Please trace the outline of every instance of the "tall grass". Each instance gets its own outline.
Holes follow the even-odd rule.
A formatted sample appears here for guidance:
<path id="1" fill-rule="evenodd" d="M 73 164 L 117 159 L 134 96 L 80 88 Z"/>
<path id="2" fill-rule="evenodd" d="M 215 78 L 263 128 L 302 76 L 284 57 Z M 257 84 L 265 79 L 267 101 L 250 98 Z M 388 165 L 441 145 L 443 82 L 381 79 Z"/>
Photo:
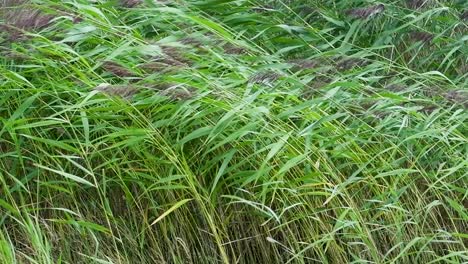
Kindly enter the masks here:
<path id="1" fill-rule="evenodd" d="M 39 1 L 4 1 L 0 9 L 0 219 L 0 263 L 467 263 L 467 160 L 467 25 L 463 15 L 468 6 L 462 1 L 386 1 L 216 1 Z"/>

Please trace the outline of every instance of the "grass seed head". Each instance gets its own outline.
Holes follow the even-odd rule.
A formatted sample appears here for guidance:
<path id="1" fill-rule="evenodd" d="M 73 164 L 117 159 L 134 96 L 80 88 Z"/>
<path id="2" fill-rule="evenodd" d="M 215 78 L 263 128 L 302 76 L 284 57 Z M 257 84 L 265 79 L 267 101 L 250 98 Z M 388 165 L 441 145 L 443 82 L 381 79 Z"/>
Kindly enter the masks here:
<path id="1" fill-rule="evenodd" d="M 141 68 L 148 73 L 157 71 L 164 72 L 170 71 L 171 69 L 178 68 L 183 68 L 188 67 L 191 63 L 191 61 L 183 57 L 183 56 L 176 48 L 170 47 L 162 47 L 163 53 L 162 57 L 161 55 L 154 56 L 148 60 L 148 62 L 141 64 L 140 67 Z"/>
<path id="2" fill-rule="evenodd" d="M 168 69 L 168 65 L 162 62 L 159 62 L 156 61 L 152 62 L 148 62 L 140 65 L 139 68 L 140 68 L 146 72 L 148 73 L 152 72 L 156 72 L 160 71 L 162 72 L 167 70 Z"/>
<path id="3" fill-rule="evenodd" d="M 347 58 L 349 59 L 344 59 L 338 62 L 336 66 L 336 69 L 340 71 L 346 71 L 356 67 L 362 67 L 366 66 L 370 64 L 370 61 L 366 60 L 367 59 L 353 58 Z"/>
<path id="4" fill-rule="evenodd" d="M 116 76 L 121 77 L 131 77 L 135 75 L 130 71 L 121 65 L 117 63 L 109 61 L 105 61 L 102 67 L 107 71 L 111 73 Z"/>
<path id="5" fill-rule="evenodd" d="M 326 76 L 318 76 L 308 83 L 304 88 L 302 92 L 302 97 L 306 99 L 310 99 L 311 98 L 316 94 L 317 94 L 320 89 L 326 86 L 332 82 L 332 81 L 333 80 Z"/>
<path id="6" fill-rule="evenodd" d="M 185 37 L 181 39 L 180 38 L 179 42 L 185 45 L 187 45 L 199 48 L 200 47 L 204 44 L 199 40 L 195 38 L 191 37 Z"/>
<path id="7" fill-rule="evenodd" d="M 431 43 L 435 36 L 433 34 L 425 32 L 417 31 L 415 31 L 410 33 L 410 38 L 415 41 L 419 41 L 425 43 Z"/>
<path id="8" fill-rule="evenodd" d="M 370 6 L 363 8 L 358 8 L 347 10 L 346 13 L 349 16 L 355 18 L 366 19 L 374 16 L 381 13 L 385 11 L 385 7 L 382 3 L 377 5 Z"/>
<path id="9" fill-rule="evenodd" d="M 17 28 L 10 25 L 4 24 L 0 24 L 0 32 L 2 32 L 5 34 L 6 34 L 7 39 L 11 41 L 15 41 L 19 40 L 26 39 L 26 36 L 25 36 L 23 31 Z"/>
<path id="10" fill-rule="evenodd" d="M 249 80 L 249 82 L 253 83 L 262 84 L 267 84 L 272 83 L 279 79 L 281 76 L 281 75 L 275 72 L 271 71 L 266 71 L 262 72 L 258 72 L 253 75 Z"/>
<path id="11" fill-rule="evenodd" d="M 26 60 L 32 58 L 24 53 L 20 53 L 12 50 L 8 50 L 8 51 L 1 52 L 0 55 L 13 60 Z"/>
<path id="12" fill-rule="evenodd" d="M 410 8 L 415 10 L 420 9 L 426 6 L 429 2 L 429 0 L 408 0 L 407 2 L 407 6 Z"/>
<path id="13" fill-rule="evenodd" d="M 103 83 L 96 87 L 94 89 L 107 95 L 112 96 L 118 96 L 126 99 L 130 98 L 138 92 L 138 90 L 136 87 L 128 85 L 112 85 L 107 83 Z"/>
<path id="14" fill-rule="evenodd" d="M 436 110 L 437 108 L 438 110 L 438 106 L 433 104 L 428 104 L 430 105 L 425 105 L 420 111 L 426 114 L 430 114 Z"/>
<path id="15" fill-rule="evenodd" d="M 449 91 L 444 94 L 444 98 L 449 101 L 454 103 L 462 105 L 466 108 L 468 108 L 468 91 L 466 90 L 452 90 L 450 91 Z"/>
<path id="16" fill-rule="evenodd" d="M 289 61 L 289 63 L 294 65 L 292 69 L 294 71 L 310 69 L 312 69 L 316 68 L 320 66 L 320 64 L 318 61 L 309 59 L 297 59 Z"/>
<path id="17" fill-rule="evenodd" d="M 26 30 L 37 29 L 41 29 L 47 27 L 55 16 L 51 15 L 44 14 L 40 11 L 26 8 L 22 9 L 14 11 L 13 10 L 11 14 L 7 14 L 7 20 L 9 25 L 22 29 Z"/>
<path id="18" fill-rule="evenodd" d="M 167 46 L 162 46 L 161 48 L 163 52 L 163 58 L 157 56 L 154 58 L 158 61 L 162 60 L 165 63 L 172 66 L 185 66 L 190 65 L 192 64 L 190 60 L 186 58 L 184 54 L 181 52 L 179 48 Z"/>
<path id="19" fill-rule="evenodd" d="M 195 91 L 197 90 L 192 87 L 188 87 L 180 86 L 175 85 L 177 86 L 172 86 L 165 89 L 164 90 L 165 86 L 159 87 L 157 88 L 164 89 L 159 92 L 160 95 L 169 97 L 170 98 L 174 100 L 179 100 L 177 101 L 192 99 L 195 95 Z"/>
<path id="20" fill-rule="evenodd" d="M 442 88 L 438 86 L 431 86 L 427 87 L 424 87 L 422 90 L 422 92 L 425 96 L 430 97 L 437 97 L 441 96 L 444 92 L 443 88 Z"/>
<path id="21" fill-rule="evenodd" d="M 1 18 L 3 18 L 5 22 L 2 24 L 0 24 L 0 30 L 7 34 L 7 38 L 11 41 L 15 41 L 20 40 L 27 39 L 24 31 L 35 30 L 39 30 L 45 28 L 51 24 L 51 22 L 55 17 L 54 15 L 46 14 L 39 10 L 26 7 L 22 4 L 26 1 L 20 1 L 16 2 L 12 1 L 5 1 L 0 7 L 0 11 Z M 9 9 L 2 10 L 5 6 Z"/>
<path id="22" fill-rule="evenodd" d="M 245 48 L 238 46 L 235 45 L 231 43 L 228 43 L 222 46 L 223 49 L 226 54 L 234 55 L 238 55 L 247 53 L 247 51 Z"/>
<path id="23" fill-rule="evenodd" d="M 142 2 L 141 0 L 121 0 L 121 5 L 124 7 L 128 8 L 132 8 L 137 6 L 143 3 Z"/>

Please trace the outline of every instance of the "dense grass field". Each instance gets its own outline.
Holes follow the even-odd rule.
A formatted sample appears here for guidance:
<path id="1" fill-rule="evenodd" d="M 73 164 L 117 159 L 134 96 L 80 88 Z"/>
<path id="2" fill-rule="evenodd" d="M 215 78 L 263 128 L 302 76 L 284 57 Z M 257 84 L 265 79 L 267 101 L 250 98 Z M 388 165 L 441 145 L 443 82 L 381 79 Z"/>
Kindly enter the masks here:
<path id="1" fill-rule="evenodd" d="M 36 1 L 0 0 L 0 263 L 331 263 L 468 263 L 468 112 L 468 1 L 459 0 L 392 0 L 379 2 L 371 0 L 187 0 L 93 0 Z"/>

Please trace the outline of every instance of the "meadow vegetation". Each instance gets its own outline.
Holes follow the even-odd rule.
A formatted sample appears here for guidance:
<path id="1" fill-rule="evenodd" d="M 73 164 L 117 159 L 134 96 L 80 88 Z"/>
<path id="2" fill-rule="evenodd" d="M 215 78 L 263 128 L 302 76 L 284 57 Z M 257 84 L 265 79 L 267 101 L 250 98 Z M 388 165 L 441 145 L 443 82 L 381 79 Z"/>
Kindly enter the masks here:
<path id="1" fill-rule="evenodd" d="M 461 0 L 340 1 L 336 0 L 114 0 L 42 0 L 24 1 L 0 0 L 0 263 L 462 263 L 468 263 L 468 146 L 467 142 L 468 72 L 468 2 Z"/>

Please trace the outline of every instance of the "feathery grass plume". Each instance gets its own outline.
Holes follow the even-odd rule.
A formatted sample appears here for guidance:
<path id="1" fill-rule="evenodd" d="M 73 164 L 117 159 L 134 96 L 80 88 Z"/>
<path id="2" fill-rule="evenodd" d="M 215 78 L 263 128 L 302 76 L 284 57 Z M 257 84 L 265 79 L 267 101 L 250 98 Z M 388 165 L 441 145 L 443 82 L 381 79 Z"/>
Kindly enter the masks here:
<path id="1" fill-rule="evenodd" d="M 185 63 L 179 61 L 170 57 L 164 56 L 155 56 L 148 62 L 139 65 L 139 68 L 143 69 L 145 72 L 150 73 L 157 71 L 162 72 L 166 72 L 174 70 L 174 68 L 184 68 L 189 66 Z"/>
<path id="2" fill-rule="evenodd" d="M 164 85 L 157 88 L 162 89 L 164 89 L 159 92 L 160 95 L 168 97 L 174 100 L 187 100 L 193 98 L 195 95 L 196 89 L 192 87 L 186 87 L 182 85 L 177 85 L 166 88 L 164 88 L 168 86 Z"/>
<path id="3" fill-rule="evenodd" d="M 132 8 L 137 6 L 141 4 L 142 4 L 142 0 L 121 0 L 121 5 L 124 7 L 128 8 Z"/>
<path id="4" fill-rule="evenodd" d="M 468 90 L 452 90 L 447 92 L 443 95 L 445 99 L 454 103 L 462 105 L 466 108 L 468 108 Z"/>
<path id="5" fill-rule="evenodd" d="M 270 84 L 274 82 L 280 78 L 281 76 L 280 74 L 273 71 L 261 71 L 263 72 L 258 72 L 251 76 L 249 80 L 250 83 L 265 84 Z"/>
<path id="6" fill-rule="evenodd" d="M 161 47 L 163 55 L 157 55 L 152 57 L 145 63 L 140 65 L 141 68 L 148 73 L 152 72 L 157 71 L 165 72 L 173 70 L 175 68 L 183 68 L 192 65 L 192 61 L 184 57 L 183 53 L 180 52 L 178 48 L 166 46 Z"/>
<path id="7" fill-rule="evenodd" d="M 317 60 L 305 59 L 296 59 L 288 61 L 288 63 L 294 65 L 292 69 L 290 70 L 296 71 L 316 68 L 320 66 L 320 64 Z"/>
<path id="8" fill-rule="evenodd" d="M 314 94 L 317 94 L 320 89 L 328 85 L 333 81 L 330 77 L 326 76 L 322 75 L 324 76 L 320 76 L 316 77 L 305 86 L 303 90 L 301 95 L 304 99 L 308 99 L 312 98 Z"/>
<path id="9" fill-rule="evenodd" d="M 6 34 L 6 38 L 11 41 L 15 41 L 25 39 L 26 37 L 23 31 L 15 27 L 8 25 L 4 24 L 0 24 L 0 36 L 1 34 L 1 33 Z"/>
<path id="10" fill-rule="evenodd" d="M 146 88 L 158 91 L 164 91 L 173 87 L 177 86 L 177 84 L 167 83 L 156 83 L 158 84 L 150 83 L 152 84 L 147 84 L 143 86 L 146 87 Z"/>
<path id="11" fill-rule="evenodd" d="M 135 74 L 121 65 L 115 62 L 109 61 L 105 61 L 102 66 L 104 70 L 111 73 L 116 76 L 121 77 L 133 77 L 134 75 Z"/>
<path id="12" fill-rule="evenodd" d="M 17 40 L 26 39 L 26 37 L 23 31 L 34 30 L 39 30 L 49 26 L 52 20 L 56 16 L 48 14 L 44 14 L 42 11 L 25 6 L 26 1 L 5 1 L 0 8 L 2 12 L 1 15 L 5 22 L 2 24 L 0 24 L 0 29 L 4 32 L 8 34 L 8 39 L 13 41 Z"/>
<path id="13" fill-rule="evenodd" d="M 187 45 L 199 48 L 200 47 L 203 45 L 202 41 L 193 37 L 185 37 L 181 39 L 180 38 L 179 42 L 185 45 Z"/>
<path id="14" fill-rule="evenodd" d="M 426 104 L 428 105 L 424 105 L 422 109 L 420 111 L 426 114 L 430 114 L 432 113 L 439 108 L 437 105 L 433 104 Z"/>
<path id="15" fill-rule="evenodd" d="M 425 96 L 430 97 L 439 97 L 444 94 L 444 90 L 442 87 L 438 86 L 427 86 L 429 87 L 424 87 L 422 90 L 422 92 Z"/>
<path id="16" fill-rule="evenodd" d="M 461 14 L 460 15 L 460 20 L 464 21 L 467 20 L 468 20 L 468 10 L 466 10 Z"/>
<path id="17" fill-rule="evenodd" d="M 22 9 L 13 11 L 6 16 L 7 23 L 12 26 L 22 29 L 26 30 L 33 29 L 41 29 L 47 27 L 55 16 L 46 14 L 44 14 L 39 10 L 34 10 L 27 8 Z"/>
<path id="18" fill-rule="evenodd" d="M 128 85 L 112 85 L 107 83 L 103 83 L 94 88 L 94 89 L 107 95 L 112 96 L 118 96 L 127 99 L 131 98 L 134 95 L 139 91 L 136 87 Z"/>
<path id="19" fill-rule="evenodd" d="M 182 49 L 174 47 L 168 46 L 162 46 L 161 48 L 164 55 L 163 54 L 164 59 L 162 59 L 162 61 L 170 65 L 181 65 L 190 66 L 193 62 L 184 56 L 186 55 L 180 50 Z M 156 57 L 157 60 L 160 57 Z"/>
<path id="20" fill-rule="evenodd" d="M 149 62 L 141 64 L 138 67 L 142 69 L 144 71 L 148 73 L 156 72 L 158 71 L 165 72 L 169 70 L 168 64 L 161 62 L 155 61 L 151 61 L 153 62 Z"/>
<path id="21" fill-rule="evenodd" d="M 419 31 L 412 31 L 414 32 L 410 32 L 410 38 L 414 41 L 419 41 L 425 43 L 431 43 L 435 36 L 433 34 L 425 32 Z"/>
<path id="22" fill-rule="evenodd" d="M 6 50 L 0 53 L 0 54 L 6 58 L 8 58 L 14 60 L 26 60 L 31 58 L 31 57 L 24 53 L 20 53 L 16 51 L 12 50 Z"/>
<path id="23" fill-rule="evenodd" d="M 348 16 L 350 16 L 356 18 L 366 19 L 381 13 L 385 11 L 385 6 L 382 4 L 377 4 L 379 5 L 367 6 L 369 7 L 350 9 L 345 12 Z"/>
<path id="24" fill-rule="evenodd" d="M 336 64 L 336 69 L 339 71 L 346 71 L 356 67 L 363 67 L 368 65 L 372 63 L 370 61 L 366 59 L 356 58 L 346 58 L 344 59 L 343 59 Z"/>
<path id="25" fill-rule="evenodd" d="M 231 43 L 227 43 L 221 47 L 223 48 L 223 49 L 226 54 L 235 55 L 246 54 L 247 52 L 247 50 L 245 48 L 235 45 Z"/>
<path id="26" fill-rule="evenodd" d="M 428 4 L 430 0 L 408 0 L 407 2 L 407 6 L 412 9 L 419 9 L 425 7 L 427 3 Z"/>
<path id="27" fill-rule="evenodd" d="M 0 3 L 0 8 L 7 8 L 9 7 L 18 6 L 23 4 L 31 0 L 1 0 Z M 5 11 L 3 10 L 2 10 L 0 9 L 0 11 Z"/>

